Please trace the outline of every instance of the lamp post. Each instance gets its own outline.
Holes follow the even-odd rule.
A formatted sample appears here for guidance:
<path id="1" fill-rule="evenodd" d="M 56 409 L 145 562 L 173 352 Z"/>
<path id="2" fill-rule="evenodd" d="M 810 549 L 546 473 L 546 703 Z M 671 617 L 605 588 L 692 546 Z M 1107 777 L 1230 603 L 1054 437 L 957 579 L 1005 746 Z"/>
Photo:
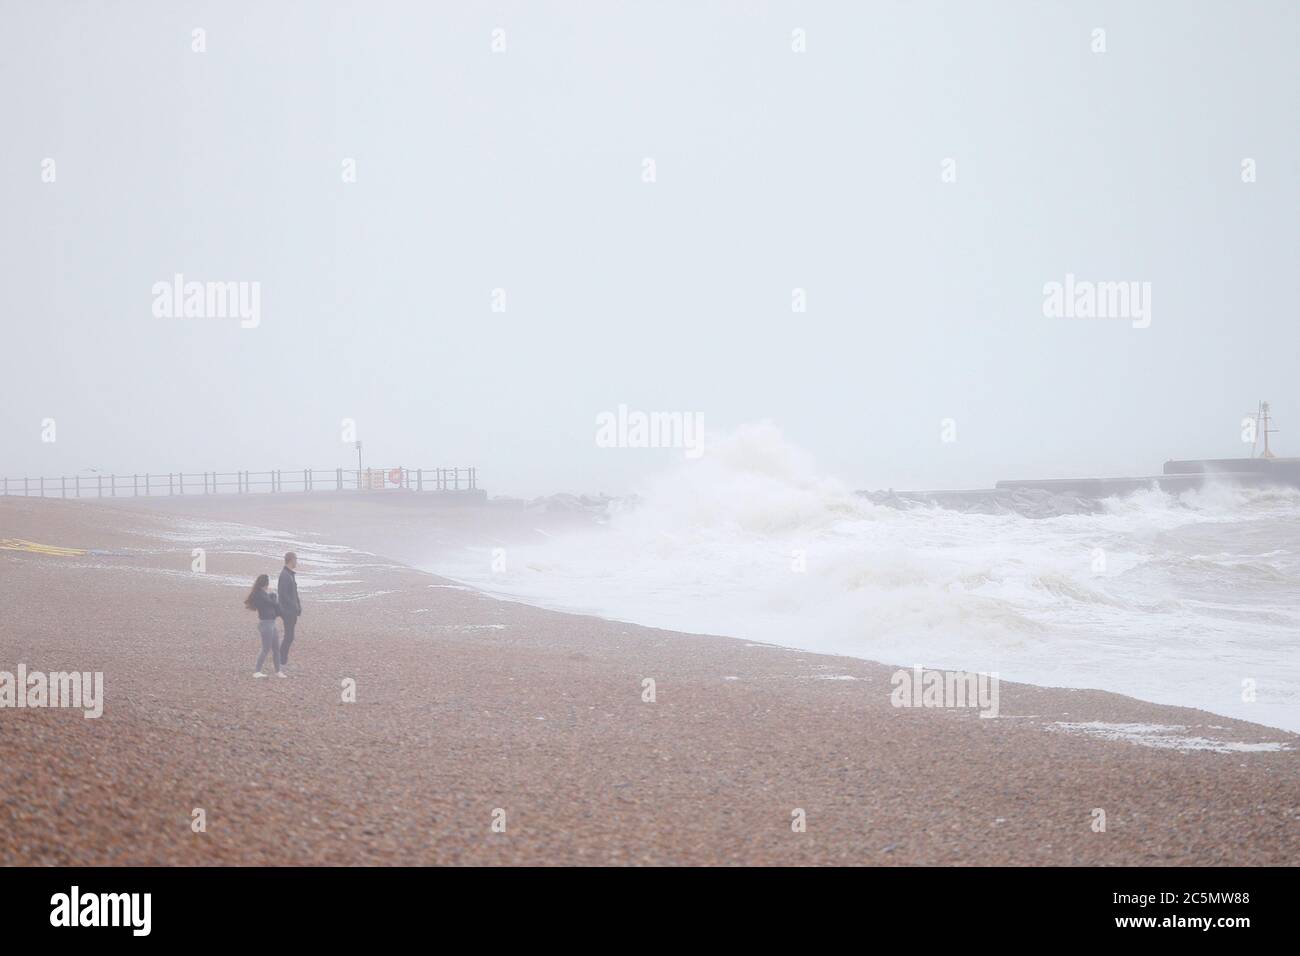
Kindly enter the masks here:
<path id="1" fill-rule="evenodd" d="M 355 443 L 355 447 L 358 459 L 358 477 L 357 484 L 359 490 L 362 486 L 362 442 L 358 439 Z"/>

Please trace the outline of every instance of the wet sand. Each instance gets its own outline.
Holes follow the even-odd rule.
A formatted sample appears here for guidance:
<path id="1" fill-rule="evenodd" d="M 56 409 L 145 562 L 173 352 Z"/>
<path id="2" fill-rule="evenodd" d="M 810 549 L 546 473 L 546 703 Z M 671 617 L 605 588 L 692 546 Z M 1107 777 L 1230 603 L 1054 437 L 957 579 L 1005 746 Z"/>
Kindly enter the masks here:
<path id="1" fill-rule="evenodd" d="M 0 498 L 0 537 L 113 552 L 66 557 L 0 549 L 0 669 L 103 671 L 107 704 L 99 720 L 72 710 L 0 709 L 0 864 L 1177 864 L 1294 864 L 1300 855 L 1300 737 L 1194 710 L 1153 705 L 1108 693 L 1001 683 L 1001 717 L 983 720 L 971 709 L 895 709 L 889 700 L 893 667 L 722 638 L 667 632 L 501 602 L 414 569 L 429 541 L 511 541 L 541 524 L 585 519 L 354 495 L 90 502 Z M 276 573 L 289 546 L 302 553 L 303 614 L 287 680 L 251 678 L 259 640 L 242 598 L 256 573 Z M 1166 749 L 1064 729 L 1088 723 L 1171 725 L 1226 746 L 1282 743 L 1288 749 L 1256 752 Z M 193 548 L 206 548 L 206 571 L 191 571 Z M 191 830 L 193 809 L 205 810 L 206 833 Z M 342 682 L 355 680 L 356 703 L 342 702 Z M 656 701 L 642 701 L 644 679 L 655 680 Z M 806 815 L 806 832 L 791 830 L 798 809 Z M 1097 808 L 1105 810 L 1106 832 L 1093 829 Z"/>

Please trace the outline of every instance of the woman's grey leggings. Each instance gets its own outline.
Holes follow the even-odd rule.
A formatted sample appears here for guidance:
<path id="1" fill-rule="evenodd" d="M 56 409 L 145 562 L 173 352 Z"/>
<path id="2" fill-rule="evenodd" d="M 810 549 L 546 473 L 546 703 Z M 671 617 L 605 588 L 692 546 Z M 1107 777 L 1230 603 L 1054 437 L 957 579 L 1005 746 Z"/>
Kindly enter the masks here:
<path id="1" fill-rule="evenodd" d="M 257 660 L 255 671 L 258 672 L 262 671 L 268 652 L 272 657 L 273 663 L 277 672 L 281 669 L 279 641 L 275 619 L 269 620 L 259 620 L 259 628 L 262 644 L 262 648 Z"/>

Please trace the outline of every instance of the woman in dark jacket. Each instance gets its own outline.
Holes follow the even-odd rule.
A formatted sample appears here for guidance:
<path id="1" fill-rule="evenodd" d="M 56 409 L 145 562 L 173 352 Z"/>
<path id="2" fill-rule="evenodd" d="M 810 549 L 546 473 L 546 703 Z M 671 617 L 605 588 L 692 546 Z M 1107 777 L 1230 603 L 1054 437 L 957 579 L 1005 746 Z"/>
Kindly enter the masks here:
<path id="1" fill-rule="evenodd" d="M 257 611 L 262 648 L 257 660 L 254 677 L 259 678 L 265 677 L 263 669 L 267 654 L 271 654 L 277 677 L 287 677 L 281 668 L 278 636 L 276 626 L 276 618 L 279 614 L 279 605 L 275 593 L 268 591 L 269 577 L 266 573 L 258 576 L 249 595 L 244 602 L 246 608 Z"/>

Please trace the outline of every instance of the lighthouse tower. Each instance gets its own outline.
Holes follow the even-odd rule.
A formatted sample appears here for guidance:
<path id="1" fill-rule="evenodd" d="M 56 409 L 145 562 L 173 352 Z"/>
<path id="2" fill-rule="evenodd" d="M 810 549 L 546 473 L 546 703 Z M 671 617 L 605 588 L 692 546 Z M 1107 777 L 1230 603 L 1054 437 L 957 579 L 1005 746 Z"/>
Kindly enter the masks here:
<path id="1" fill-rule="evenodd" d="M 1271 451 L 1269 445 L 1269 434 L 1277 430 L 1270 427 L 1270 407 L 1268 401 L 1260 401 L 1256 415 L 1256 430 L 1255 441 L 1252 446 L 1252 457 L 1256 457 L 1254 453 L 1262 435 L 1263 445 L 1263 450 L 1257 457 L 1264 459 L 1272 459 L 1276 457 Z"/>

